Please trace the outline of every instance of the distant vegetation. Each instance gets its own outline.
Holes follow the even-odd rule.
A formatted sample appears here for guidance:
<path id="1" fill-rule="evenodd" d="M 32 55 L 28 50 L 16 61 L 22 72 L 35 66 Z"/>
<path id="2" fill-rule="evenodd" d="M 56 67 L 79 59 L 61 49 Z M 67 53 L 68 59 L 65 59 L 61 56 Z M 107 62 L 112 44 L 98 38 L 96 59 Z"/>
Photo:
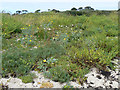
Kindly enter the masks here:
<path id="1" fill-rule="evenodd" d="M 86 7 L 83 8 L 83 7 L 76 8 L 74 7 L 69 10 L 63 11 L 58 10 L 54 9 L 50 10 L 49 8 L 48 11 L 41 11 L 41 9 L 35 10 L 34 14 L 35 13 L 45 13 L 46 15 L 46 12 L 51 12 L 60 13 L 64 13 L 74 15 L 74 16 L 79 15 L 79 16 L 82 15 L 88 15 L 86 16 L 92 15 L 97 13 L 97 15 L 102 15 L 100 14 L 108 15 L 113 12 L 115 12 L 116 14 L 117 10 L 109 11 L 111 10 L 96 10 L 90 6 L 86 6 Z M 16 13 L 12 14 L 14 15 L 23 14 L 32 13 L 27 11 L 29 10 L 17 10 Z M 9 13 L 8 12 L 8 14 L 9 14 Z"/>

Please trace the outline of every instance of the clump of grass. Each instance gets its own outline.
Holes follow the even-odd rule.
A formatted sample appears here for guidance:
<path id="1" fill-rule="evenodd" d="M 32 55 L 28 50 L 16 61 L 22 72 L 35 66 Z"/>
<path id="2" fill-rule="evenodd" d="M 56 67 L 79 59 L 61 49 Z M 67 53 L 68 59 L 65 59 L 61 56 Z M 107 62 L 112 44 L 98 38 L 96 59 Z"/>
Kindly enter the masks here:
<path id="1" fill-rule="evenodd" d="M 38 77 L 33 73 L 31 73 L 29 74 L 28 75 L 19 77 L 21 79 L 23 83 L 29 83 L 33 82 L 33 79 Z"/>

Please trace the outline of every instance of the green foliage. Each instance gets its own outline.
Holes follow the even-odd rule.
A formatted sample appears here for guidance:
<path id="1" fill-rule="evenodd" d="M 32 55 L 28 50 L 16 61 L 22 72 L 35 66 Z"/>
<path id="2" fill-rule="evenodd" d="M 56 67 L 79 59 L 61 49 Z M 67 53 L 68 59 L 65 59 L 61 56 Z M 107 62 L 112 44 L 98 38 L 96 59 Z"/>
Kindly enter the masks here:
<path id="1" fill-rule="evenodd" d="M 52 67 L 54 67 L 58 60 L 59 59 L 56 59 L 52 57 L 50 58 L 46 59 L 48 60 L 44 59 L 43 61 L 39 61 L 37 64 L 37 69 L 38 69 L 43 72 L 44 72 L 48 69 Z"/>
<path id="2" fill-rule="evenodd" d="M 107 70 L 107 66 L 111 67 L 114 71 L 115 67 L 114 68 L 115 64 L 112 63 L 113 59 L 118 55 L 118 22 L 116 22 L 118 19 L 117 14 L 113 13 L 109 14 L 108 16 L 102 15 L 97 16 L 99 15 L 96 14 L 100 12 L 95 12 L 91 10 L 83 10 L 77 11 L 71 10 L 73 11 L 68 11 L 60 13 L 51 12 L 37 13 L 32 13 L 21 15 L 10 16 L 10 15 L 3 14 L 2 37 L 3 35 L 2 42 L 2 61 L 3 59 L 2 65 L 2 69 L 3 69 L 2 73 L 3 77 L 9 73 L 17 75 L 15 76 L 20 76 L 27 75 L 28 72 L 34 69 L 39 71 L 46 72 L 45 76 L 51 79 L 56 81 L 65 82 L 71 80 L 77 80 L 82 84 L 86 79 L 87 78 L 83 76 L 88 73 L 90 68 L 95 67 L 99 69 L 106 70 Z M 69 14 L 64 14 L 64 13 L 68 13 Z M 82 16 L 77 16 L 77 15 L 81 15 Z"/>
<path id="3" fill-rule="evenodd" d="M 3 70 L 2 73 L 3 77 L 7 74 L 9 73 L 14 74 L 16 74 L 16 76 L 25 75 L 32 69 L 31 66 L 35 64 L 36 60 L 35 62 L 35 56 L 34 52 L 27 50 L 22 49 L 24 48 L 10 48 L 9 50 L 5 51 L 2 57 L 3 62 L 2 60 L 2 66 Z"/>
<path id="4" fill-rule="evenodd" d="M 53 56 L 57 57 L 64 54 L 65 52 L 64 47 L 63 47 L 57 43 L 53 42 L 49 43 L 43 47 L 38 48 L 36 51 L 36 53 L 37 53 L 39 58 L 45 59 L 49 57 Z"/>
<path id="5" fill-rule="evenodd" d="M 63 88 L 63 90 L 64 90 L 64 88 L 73 88 L 73 86 L 68 83 L 69 84 L 64 85 Z"/>
<path id="6" fill-rule="evenodd" d="M 61 83 L 69 81 L 69 77 L 70 78 L 68 73 L 59 66 L 55 66 L 57 67 L 54 67 L 48 70 L 49 71 L 44 73 L 45 77 L 49 78 L 55 81 L 61 82 Z"/>
<path id="7" fill-rule="evenodd" d="M 32 73 L 28 74 L 29 75 L 19 77 L 22 81 L 24 83 L 31 83 L 32 82 L 35 77 L 36 79 L 36 75 Z"/>
<path id="8" fill-rule="evenodd" d="M 23 28 L 22 31 L 22 35 L 18 36 L 20 37 L 20 41 L 18 41 L 22 44 L 21 45 L 25 47 L 30 46 L 34 46 L 35 45 L 36 37 L 34 36 L 34 32 L 37 32 L 37 30 L 34 30 L 33 32 L 32 26 L 28 26 L 30 27 Z M 34 37 L 34 38 L 33 39 L 33 37 Z"/>
<path id="9" fill-rule="evenodd" d="M 45 72 L 46 71 L 48 67 L 47 64 L 42 61 L 39 61 L 37 64 L 37 69 L 39 69 L 39 71 Z"/>
<path id="10" fill-rule="evenodd" d="M 3 14 L 2 17 L 2 22 L 3 26 L 2 24 L 2 29 L 3 35 L 4 33 L 6 38 L 10 38 L 12 33 L 21 33 L 21 29 L 19 29 L 23 26 L 20 21 L 18 21 L 13 17 L 9 15 L 5 14 Z"/>

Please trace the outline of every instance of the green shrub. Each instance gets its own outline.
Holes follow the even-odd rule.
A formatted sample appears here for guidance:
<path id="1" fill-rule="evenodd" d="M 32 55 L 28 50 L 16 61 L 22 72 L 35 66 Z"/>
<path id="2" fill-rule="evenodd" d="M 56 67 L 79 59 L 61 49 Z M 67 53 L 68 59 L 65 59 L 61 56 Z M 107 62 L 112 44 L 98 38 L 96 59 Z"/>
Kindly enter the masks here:
<path id="1" fill-rule="evenodd" d="M 48 70 L 48 72 L 46 72 L 45 71 L 44 76 L 53 80 L 53 81 L 57 81 L 62 83 L 65 82 L 69 81 L 69 77 L 70 78 L 68 73 L 59 66 L 55 66 L 57 67 L 54 67 Z"/>
<path id="2" fill-rule="evenodd" d="M 35 51 L 27 50 L 26 50 L 22 48 L 10 48 L 9 50 L 5 51 L 2 57 L 2 67 L 4 70 L 2 72 L 3 77 L 7 74 L 9 73 L 14 74 L 15 72 L 16 76 L 25 75 L 32 69 L 31 66 L 35 64 L 36 60 L 36 58 L 35 60 L 36 56 L 34 52 Z"/>
<path id="3" fill-rule="evenodd" d="M 33 79 L 37 77 L 35 74 L 32 73 L 28 74 L 29 75 L 18 77 L 23 80 L 21 81 L 24 83 L 29 83 L 33 82 Z"/>

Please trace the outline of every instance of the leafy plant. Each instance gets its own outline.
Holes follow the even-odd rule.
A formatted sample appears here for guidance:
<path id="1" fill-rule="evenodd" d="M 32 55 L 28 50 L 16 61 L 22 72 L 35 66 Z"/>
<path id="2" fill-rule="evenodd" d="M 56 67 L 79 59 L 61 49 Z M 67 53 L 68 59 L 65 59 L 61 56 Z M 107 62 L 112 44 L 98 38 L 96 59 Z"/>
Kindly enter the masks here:
<path id="1" fill-rule="evenodd" d="M 68 73 L 59 66 L 55 67 L 54 67 L 48 70 L 49 71 L 44 73 L 45 77 L 52 79 L 53 81 L 57 81 L 62 83 L 65 82 L 69 81 L 69 77 L 70 78 Z"/>
<path id="2" fill-rule="evenodd" d="M 72 84 L 71 86 L 70 83 L 69 83 L 65 85 L 64 84 L 63 89 L 64 90 L 64 88 L 73 88 Z"/>
<path id="3" fill-rule="evenodd" d="M 29 75 L 18 77 L 23 80 L 21 81 L 24 83 L 31 83 L 32 82 L 35 77 L 36 79 L 36 75 L 32 73 L 28 74 Z"/>

